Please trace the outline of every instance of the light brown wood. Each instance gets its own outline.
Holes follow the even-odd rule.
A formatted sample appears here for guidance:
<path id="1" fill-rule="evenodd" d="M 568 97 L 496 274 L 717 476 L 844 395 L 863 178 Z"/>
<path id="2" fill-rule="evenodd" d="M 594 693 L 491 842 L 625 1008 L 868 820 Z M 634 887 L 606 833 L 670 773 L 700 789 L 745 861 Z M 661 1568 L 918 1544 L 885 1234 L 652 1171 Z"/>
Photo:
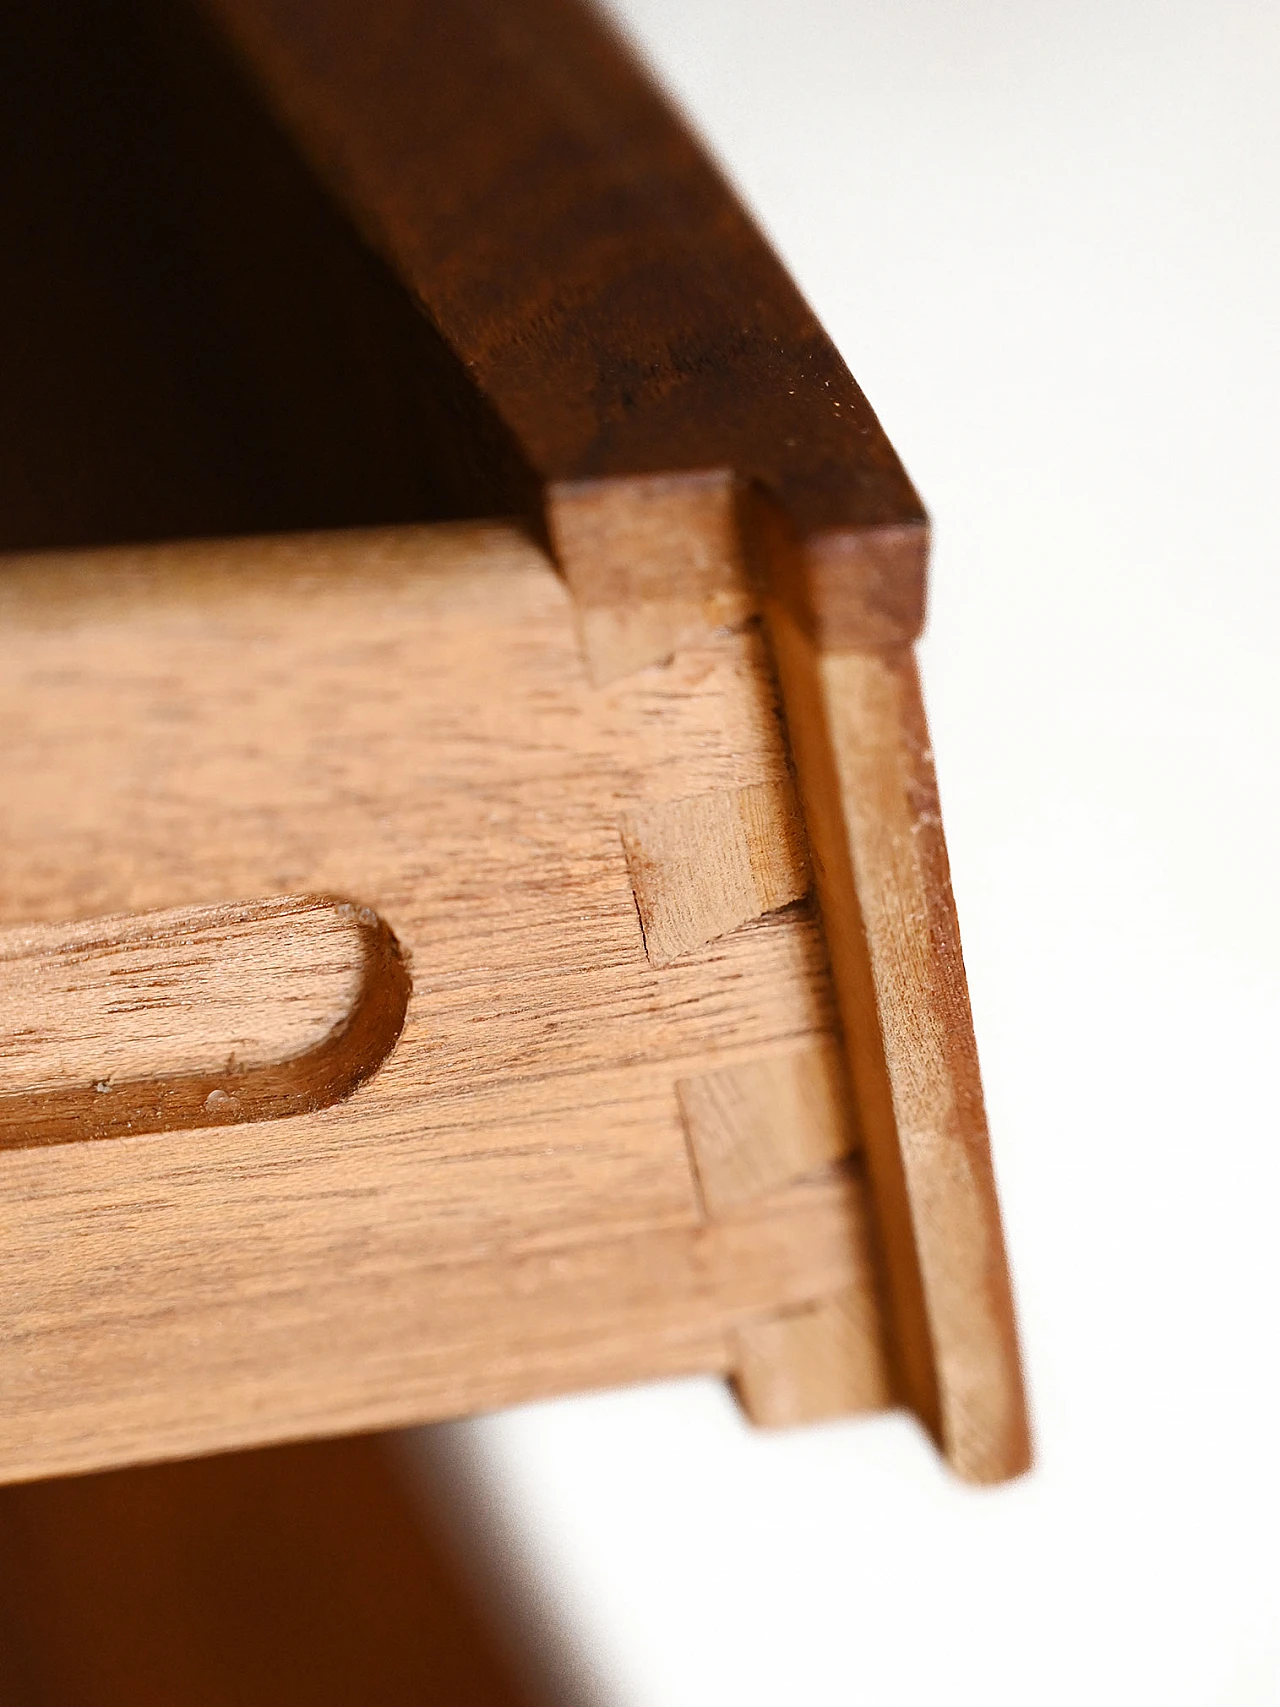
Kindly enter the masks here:
<path id="1" fill-rule="evenodd" d="M 893 1381 L 875 1291 L 858 1284 L 828 1298 L 743 1325 L 735 1332 L 735 1387 L 750 1419 L 762 1427 L 788 1427 L 861 1411 L 883 1409 L 893 1401 Z"/>
<path id="2" fill-rule="evenodd" d="M 307 1112 L 337 1101 L 375 1071 L 400 1035 L 410 983 L 394 939 L 373 910 L 331 898 L 281 897 L 234 906 L 183 908 L 0 932 L 0 1149 L 209 1125 Z"/>
<path id="3" fill-rule="evenodd" d="M 729 1339 L 735 1389 L 750 1419 L 763 1426 L 788 1426 L 893 1404 L 894 1393 L 869 1209 L 861 1190 L 862 1172 L 853 1159 L 858 1142 L 842 1048 L 833 1037 L 680 1081 L 677 1087 L 699 1188 L 709 1224 L 720 1236 L 745 1213 L 773 1215 L 802 1192 L 852 1191 L 857 1215 L 866 1218 L 858 1246 L 864 1259 L 853 1283 L 804 1302 L 761 1313 L 737 1325 Z"/>
<path id="4" fill-rule="evenodd" d="M 177 1320 L 146 1323 L 147 1331 L 86 1339 L 67 1368 L 43 1372 L 42 1397 L 56 1424 L 9 1457 L 8 1472 L 20 1476 L 128 1458 L 143 1441 L 149 1458 L 254 1442 L 273 1433 L 318 1434 L 401 1424 L 501 1405 L 579 1387 L 732 1367 L 728 1330 L 789 1300 L 800 1302 L 865 1279 L 849 1237 L 849 1202 L 816 1193 L 813 1203 L 770 1209 L 708 1235 L 683 1228 L 531 1252 L 518 1260 L 465 1261 L 415 1246 L 414 1227 L 373 1240 L 369 1257 L 349 1249 L 345 1274 L 313 1262 L 284 1273 L 269 1258 L 256 1262 L 242 1247 L 236 1254 L 237 1288 L 220 1288 L 206 1258 L 183 1291 Z M 122 1289 L 121 1303 L 144 1309 L 161 1279 L 150 1262 L 143 1283 Z M 20 1378 L 5 1385 L 20 1419 L 34 1384 Z"/>
<path id="5" fill-rule="evenodd" d="M 824 1040 L 678 1082 L 677 1089 L 704 1205 L 713 1217 L 833 1166 L 853 1154 L 858 1142 L 842 1048 L 834 1038 Z"/>
<path id="6" fill-rule="evenodd" d="M 34 6 L 18 31 L 45 77 L 19 79 L 22 255 L 47 205 L 87 215 L 95 290 L 64 303 L 63 240 L 33 242 L 11 416 L 38 448 L 13 466 L 12 544 L 520 510 L 556 550 L 573 599 L 510 528 L 263 541 L 7 565 L 0 581 L 1 923 L 22 926 L 312 894 L 354 896 L 412 956 L 418 987 L 386 1065 L 345 1096 L 390 1043 L 393 1002 L 358 999 L 340 1035 L 350 1075 L 286 1106 L 281 1087 L 329 1045 L 249 1069 L 236 1083 L 142 1064 L 85 1088 L 73 1049 L 55 1083 L 6 1106 L 12 1150 L 0 1166 L 0 1196 L 13 1220 L 0 1363 L 32 1384 L 23 1426 L 60 1438 L 38 1395 L 96 1337 L 154 1398 L 126 1451 L 164 1450 L 187 1375 L 156 1322 L 186 1333 L 199 1293 L 278 1299 L 286 1277 L 349 1274 L 396 1238 L 508 1276 L 527 1254 L 677 1231 L 707 1237 L 675 1086 L 720 1080 L 843 1031 L 853 1060 L 903 1389 L 966 1475 L 1010 1474 L 1027 1459 L 1020 1377 L 958 940 L 909 645 L 923 621 L 926 514 L 864 397 L 741 208 L 623 51 L 574 0 L 503 0 L 479 10 L 410 0 L 209 0 L 281 131 L 171 6 L 126 7 L 125 32 L 50 28 Z M 325 1364 L 330 1305 L 297 1305 L 278 1399 L 253 1399 L 265 1435 L 342 1408 L 342 1378 Z M 483 1334 L 453 1361 L 449 1404 L 477 1402 Z M 270 1311 L 226 1341 L 215 1384 L 276 1330 Z M 781 1299 L 801 1363 L 826 1303 Z M 737 1120 L 728 1171 L 756 1179 L 758 1131 Z M 819 930 L 790 792 L 793 759 L 817 873 Z M 599 1365 L 541 1349 L 542 1378 L 570 1380 Z M 179 259 L 190 290 L 155 297 L 156 255 Z M 782 679 L 779 706 L 754 621 L 763 598 Z M 110 162 L 110 195 L 85 197 L 84 148 Z M 407 1365 L 389 1339 L 381 1363 L 385 1399 Z M 356 1020 L 381 1014 L 379 1040 L 356 1046 Z M 248 1426 L 239 1398 L 208 1429 Z M 391 959 L 365 989 L 401 990 Z M 40 350 L 71 352 L 53 386 Z M 78 1138 L 117 1135 L 94 1161 Z M 872 1239 L 850 1210 L 850 1248 Z"/>
<path id="7" fill-rule="evenodd" d="M 818 1177 L 704 1222 L 675 1085 L 830 1039 L 837 1024 L 823 941 L 807 903 L 764 915 L 659 969 L 646 954 L 620 829 L 624 820 L 693 800 L 790 787 L 774 692 L 758 633 L 724 634 L 658 668 L 597 689 L 583 665 L 570 597 L 547 559 L 515 528 L 469 525 L 10 560 L 0 583 L 0 789 L 0 924 L 17 928 L 168 908 L 214 907 L 257 895 L 346 895 L 375 910 L 400 944 L 414 981 L 402 1032 L 380 1069 L 339 1103 L 306 1114 L 0 1152 L 0 1475 L 28 1476 L 448 1415 L 576 1386 L 735 1366 L 737 1327 L 875 1280 L 861 1177 Z"/>
<path id="8" fill-rule="evenodd" d="M 623 815 L 620 827 L 648 956 L 652 964 L 661 968 L 750 922 L 806 896 L 811 884 L 803 827 L 788 779 L 717 791 Z"/>
<path id="9" fill-rule="evenodd" d="M 872 1289 L 860 1183 L 804 1190 L 708 1230 L 685 1223 L 626 1233 L 600 1215 L 598 1236 L 480 1254 L 435 1236 L 449 1202 L 399 1215 L 367 1161 L 364 1182 L 330 1169 L 329 1189 L 364 1199 L 364 1217 L 328 1216 L 321 1192 L 278 1201 L 254 1218 L 247 1193 L 230 1194 L 221 1214 L 233 1227 L 217 1240 L 198 1214 L 182 1220 L 169 1204 L 157 1235 L 144 1230 L 155 1208 L 107 1194 L 104 1205 L 124 1237 L 92 1239 L 69 1204 L 81 1276 L 43 1274 L 22 1288 L 26 1329 L 6 1360 L 3 1435 L 6 1480 L 302 1437 L 412 1424 L 570 1391 L 673 1375 L 733 1371 L 736 1326 L 847 1288 Z M 187 1272 L 178 1280 L 168 1269 L 178 1230 L 186 1231 Z M 517 1193 L 520 1174 L 511 1167 L 506 1191 Z"/>
<path id="10" fill-rule="evenodd" d="M 584 653 L 594 680 L 602 685 L 650 664 L 667 662 L 678 649 L 705 644 L 720 628 L 740 626 L 755 610 L 756 600 L 746 580 L 738 525 L 735 478 L 726 470 L 698 473 L 556 483 L 546 496 L 548 530 L 578 608 Z"/>
<path id="11" fill-rule="evenodd" d="M 1015 1475 L 1029 1464 L 1030 1448 L 1015 1327 L 969 1004 L 932 760 L 915 664 L 910 649 L 821 653 L 779 604 L 769 604 L 769 629 L 783 688 L 822 911 L 874 1190 L 893 1309 L 893 1343 L 905 1392 L 961 1475 L 982 1482 Z"/>

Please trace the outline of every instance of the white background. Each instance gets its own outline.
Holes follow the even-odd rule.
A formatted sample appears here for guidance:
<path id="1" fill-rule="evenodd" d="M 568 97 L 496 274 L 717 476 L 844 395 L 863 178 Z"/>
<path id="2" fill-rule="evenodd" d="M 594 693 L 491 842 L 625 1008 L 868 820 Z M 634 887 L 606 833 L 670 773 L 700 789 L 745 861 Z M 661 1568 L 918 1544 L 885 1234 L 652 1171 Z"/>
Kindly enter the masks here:
<path id="1" fill-rule="evenodd" d="M 743 190 L 882 416 L 936 518 L 932 609 L 923 662 L 1034 1406 L 1039 1468 L 1019 1485 L 982 1493 L 956 1485 L 906 1418 L 752 1435 L 716 1383 L 696 1381 L 540 1406 L 418 1437 L 498 1545 L 546 1664 L 562 1661 L 559 1699 L 630 1707 L 1077 1706 L 1242 1707 L 1280 1702 L 1280 1211 L 1277 647 L 1280 579 L 1280 4 L 1264 0 L 617 0 L 616 8 Z"/>

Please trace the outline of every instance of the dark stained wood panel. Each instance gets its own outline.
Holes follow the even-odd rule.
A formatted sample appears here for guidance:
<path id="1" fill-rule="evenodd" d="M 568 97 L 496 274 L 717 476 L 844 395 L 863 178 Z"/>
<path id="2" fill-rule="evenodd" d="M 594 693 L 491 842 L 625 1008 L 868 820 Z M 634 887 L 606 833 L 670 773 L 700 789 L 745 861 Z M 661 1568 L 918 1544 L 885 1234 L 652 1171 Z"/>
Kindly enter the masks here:
<path id="1" fill-rule="evenodd" d="M 546 485 L 722 468 L 773 497 L 803 552 L 850 534 L 878 536 L 873 563 L 854 572 L 877 583 L 876 602 L 892 615 L 895 639 L 910 639 L 922 620 L 926 524 L 922 505 L 869 404 L 803 298 L 724 180 L 619 40 L 576 0 L 469 0 L 465 6 L 386 0 L 206 0 L 314 167 L 418 302 Z"/>

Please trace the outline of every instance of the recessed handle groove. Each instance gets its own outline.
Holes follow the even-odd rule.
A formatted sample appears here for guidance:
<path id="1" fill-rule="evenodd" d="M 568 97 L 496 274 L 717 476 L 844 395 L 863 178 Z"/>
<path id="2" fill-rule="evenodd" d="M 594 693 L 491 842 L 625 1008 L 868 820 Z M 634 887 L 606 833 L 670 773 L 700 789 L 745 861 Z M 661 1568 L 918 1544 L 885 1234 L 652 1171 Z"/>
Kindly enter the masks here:
<path id="1" fill-rule="evenodd" d="M 339 1101 L 377 1070 L 395 1044 L 404 1023 L 411 983 L 396 937 L 378 913 L 332 896 L 282 896 L 224 905 L 183 908 L 0 931 L 0 1149 L 230 1124 L 307 1113 Z"/>

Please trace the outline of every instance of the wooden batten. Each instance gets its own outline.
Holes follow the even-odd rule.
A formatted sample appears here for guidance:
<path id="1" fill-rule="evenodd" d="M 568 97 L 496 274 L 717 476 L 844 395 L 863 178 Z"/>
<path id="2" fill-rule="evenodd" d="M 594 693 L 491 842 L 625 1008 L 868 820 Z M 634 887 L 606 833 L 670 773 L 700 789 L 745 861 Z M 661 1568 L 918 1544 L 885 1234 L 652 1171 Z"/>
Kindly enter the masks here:
<path id="1" fill-rule="evenodd" d="M 977 1481 L 1001 1480 L 1027 1468 L 1030 1450 L 1015 1324 L 968 997 L 930 747 L 915 664 L 910 650 L 822 653 L 780 604 L 772 603 L 767 615 L 810 838 L 814 869 L 875 1196 L 893 1315 L 895 1351 L 905 1392 L 960 1474 Z"/>

